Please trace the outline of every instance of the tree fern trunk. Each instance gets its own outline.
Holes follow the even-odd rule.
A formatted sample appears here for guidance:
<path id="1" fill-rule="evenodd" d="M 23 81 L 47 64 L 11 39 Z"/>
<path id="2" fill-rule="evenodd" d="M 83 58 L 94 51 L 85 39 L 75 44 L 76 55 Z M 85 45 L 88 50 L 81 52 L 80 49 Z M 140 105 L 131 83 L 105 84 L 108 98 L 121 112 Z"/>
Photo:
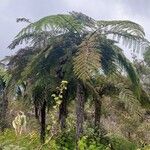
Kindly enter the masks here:
<path id="1" fill-rule="evenodd" d="M 45 141 L 46 130 L 45 132 L 46 124 L 46 102 L 45 100 L 41 108 L 41 111 L 40 116 L 41 114 L 40 123 L 41 128 L 40 133 L 40 137 L 41 143 L 44 143 Z"/>
<path id="2" fill-rule="evenodd" d="M 64 131 L 62 130 L 66 128 L 66 124 L 67 110 L 67 101 L 66 97 L 64 97 L 61 104 L 59 108 L 59 119 L 61 130 Z"/>
<path id="3" fill-rule="evenodd" d="M 39 121 L 40 120 L 39 117 L 40 113 L 39 115 L 39 108 L 35 102 L 34 104 L 34 108 L 35 118 Z"/>
<path id="4" fill-rule="evenodd" d="M 38 121 L 39 119 L 39 117 L 38 108 L 35 104 L 35 117 Z"/>
<path id="5" fill-rule="evenodd" d="M 76 101 L 76 114 L 77 118 L 76 127 L 76 142 L 78 142 L 78 141 L 82 135 L 83 131 L 84 114 L 84 91 L 83 87 L 79 82 L 77 85 Z M 78 145 L 77 148 L 78 150 Z"/>
<path id="6" fill-rule="evenodd" d="M 95 122 L 95 127 L 96 131 L 98 131 L 100 126 L 100 121 L 102 112 L 101 114 L 102 104 L 102 103 L 100 99 L 95 98 L 94 100 L 95 106 L 95 119 L 94 124 Z"/>

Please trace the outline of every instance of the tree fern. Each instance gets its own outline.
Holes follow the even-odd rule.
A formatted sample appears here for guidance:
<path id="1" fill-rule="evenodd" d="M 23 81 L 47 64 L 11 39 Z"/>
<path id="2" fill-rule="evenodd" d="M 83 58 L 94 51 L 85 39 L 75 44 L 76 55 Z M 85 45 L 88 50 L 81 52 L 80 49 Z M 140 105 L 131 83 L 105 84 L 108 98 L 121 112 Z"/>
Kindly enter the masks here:
<path id="1" fill-rule="evenodd" d="M 84 103 L 85 93 L 89 90 L 89 94 L 96 95 L 96 97 L 101 96 L 101 97 L 105 94 L 110 94 L 110 91 L 117 92 L 112 89 L 120 89 L 120 94 L 122 88 L 122 94 L 127 94 L 122 96 L 126 102 L 132 94 L 131 100 L 135 100 L 132 92 L 127 91 L 128 87 L 124 90 L 122 86 L 113 84 L 113 81 L 107 81 L 109 75 L 115 72 L 119 73 L 120 68 L 124 70 L 130 78 L 130 80 L 134 86 L 129 85 L 137 92 L 139 89 L 139 79 L 133 66 L 125 56 L 120 48 L 114 45 L 116 44 L 115 40 L 118 41 L 122 40 L 135 46 L 137 42 L 150 44 L 144 38 L 145 35 L 142 28 L 137 24 L 128 21 L 102 22 L 97 21 L 81 13 L 72 12 L 68 15 L 54 15 L 45 17 L 36 22 L 30 24 L 20 32 L 10 46 L 12 49 L 23 42 L 26 42 L 32 46 L 29 49 L 20 51 L 11 60 L 8 68 L 12 76 L 10 84 L 14 85 L 18 84 L 18 80 L 22 80 L 28 82 L 27 86 L 29 90 L 28 93 L 31 100 L 33 100 L 32 94 L 37 90 L 37 96 L 36 100 L 41 102 L 40 105 L 43 109 L 44 115 L 40 117 L 45 119 L 45 109 L 53 103 L 50 95 L 56 87 L 59 81 L 58 77 L 59 71 L 64 74 L 61 78 L 69 79 L 70 83 L 70 90 L 69 99 L 75 99 L 75 94 L 76 90 L 78 99 L 77 104 L 79 109 L 81 103 L 84 109 Z M 81 117 L 78 117 L 78 122 L 82 117 L 81 126 L 82 126 L 84 114 L 83 111 L 78 111 Z M 102 76 L 104 77 L 99 83 L 95 84 L 97 80 L 97 76 Z M 114 40 L 108 40 L 111 34 L 115 36 Z M 120 73 L 118 77 L 126 75 Z M 121 80 L 117 77 L 116 81 Z M 42 123 L 40 127 L 43 127 Z M 83 97 L 82 100 L 79 98 Z M 83 82 L 85 86 L 83 87 Z M 78 128 L 79 124 L 77 124 Z"/>

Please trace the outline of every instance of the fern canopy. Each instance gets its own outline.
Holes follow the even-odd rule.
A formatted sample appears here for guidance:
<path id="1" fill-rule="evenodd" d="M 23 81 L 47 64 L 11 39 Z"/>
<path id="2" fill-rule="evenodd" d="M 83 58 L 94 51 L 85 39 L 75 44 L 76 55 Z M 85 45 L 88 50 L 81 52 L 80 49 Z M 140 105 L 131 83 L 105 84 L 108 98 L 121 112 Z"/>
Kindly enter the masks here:
<path id="1" fill-rule="evenodd" d="M 48 16 L 28 25 L 28 26 L 21 30 L 9 47 L 12 49 L 23 42 L 31 44 L 32 50 L 29 47 L 29 52 L 24 51 L 22 57 L 25 62 L 22 66 L 17 59 L 21 52 L 21 49 L 18 54 L 9 62 L 10 68 L 14 68 L 14 73 L 18 72 L 15 80 L 19 79 L 19 77 L 25 80 L 31 77 L 36 81 L 42 76 L 42 78 L 47 77 L 48 73 L 52 79 L 59 76 L 62 79 L 66 78 L 69 80 L 74 79 L 74 80 L 78 79 L 86 83 L 90 84 L 97 74 L 106 76 L 111 74 L 115 72 L 119 72 L 123 75 L 128 76 L 133 84 L 134 89 L 137 96 L 139 92 L 139 79 L 135 69 L 129 60 L 125 56 L 122 49 L 115 45 L 121 41 L 134 50 L 139 48 L 139 46 L 146 46 L 150 44 L 145 38 L 145 34 L 143 28 L 139 25 L 133 22 L 129 21 L 102 21 L 96 20 L 84 14 L 76 12 L 72 12 L 68 14 L 61 14 Z M 69 77 L 70 74 L 73 77 Z M 121 72 L 125 72 L 122 74 Z"/>

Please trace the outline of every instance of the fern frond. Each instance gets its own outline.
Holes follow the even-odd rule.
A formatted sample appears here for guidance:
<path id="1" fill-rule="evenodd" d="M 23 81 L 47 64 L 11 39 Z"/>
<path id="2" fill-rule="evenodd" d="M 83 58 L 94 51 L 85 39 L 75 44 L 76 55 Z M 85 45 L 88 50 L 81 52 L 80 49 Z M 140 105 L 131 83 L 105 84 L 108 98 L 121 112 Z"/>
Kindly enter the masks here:
<path id="1" fill-rule="evenodd" d="M 123 67 L 123 71 L 126 72 L 126 73 L 130 79 L 132 83 L 135 90 L 135 93 L 139 99 L 140 97 L 140 82 L 139 77 L 134 66 L 132 64 L 125 56 L 122 52 L 122 48 L 121 50 L 118 46 L 114 45 L 111 47 L 115 50 L 113 51 L 116 51 L 116 62 L 122 69 Z"/>
<path id="2" fill-rule="evenodd" d="M 95 71 L 97 71 L 100 67 L 101 66 L 100 63 L 100 54 L 97 49 L 97 42 L 95 41 L 95 37 L 89 39 L 89 36 L 87 40 L 87 38 L 79 45 L 78 50 L 78 51 L 75 58 L 74 59 L 74 72 L 77 77 L 78 78 L 84 81 L 89 80 L 90 80 L 93 75 L 94 75 Z"/>
<path id="3" fill-rule="evenodd" d="M 24 41 L 26 45 L 29 41 L 30 40 L 34 37 L 34 33 L 29 33 L 31 34 L 24 34 L 14 39 L 10 45 L 8 47 L 9 49 L 13 49 L 18 45 L 22 44 Z"/>
<path id="4" fill-rule="evenodd" d="M 53 33 L 50 31 L 42 31 L 40 32 L 26 33 L 14 39 L 10 45 L 9 44 L 8 48 L 13 49 L 18 45 L 25 43 L 26 44 L 31 44 L 29 45 L 37 48 L 46 47 L 50 42 L 50 38 L 52 41 Z"/>
<path id="5" fill-rule="evenodd" d="M 131 113 L 135 112 L 138 113 L 139 113 L 141 108 L 140 105 L 141 107 L 140 103 L 137 98 L 134 94 L 130 89 L 124 87 L 124 85 L 120 86 L 119 85 L 120 91 L 119 95 L 118 97 L 120 102 L 123 102 L 125 106 L 125 109 L 129 111 Z"/>
<path id="6" fill-rule="evenodd" d="M 17 45 L 22 44 L 24 41 L 27 45 L 27 43 L 37 43 L 38 46 L 38 43 L 43 43 L 49 39 L 55 36 L 58 36 L 67 33 L 71 33 L 78 34 L 79 38 L 81 34 L 84 27 L 81 23 L 80 23 L 74 18 L 70 15 L 63 15 L 59 14 L 61 15 L 54 15 L 45 17 L 33 23 L 31 23 L 26 27 L 21 30 L 15 38 L 15 39 L 9 46 L 10 49 L 14 49 Z"/>
<path id="7" fill-rule="evenodd" d="M 148 47 L 146 46 L 150 45 L 149 41 L 144 38 L 145 34 L 144 30 L 143 29 L 139 24 L 129 21 L 125 20 L 126 21 L 122 21 L 118 20 L 120 21 L 97 21 L 98 26 L 100 31 L 104 34 L 107 35 L 113 35 L 113 39 L 118 41 L 118 42 L 122 41 L 124 45 L 129 47 L 130 49 L 132 45 L 133 50 L 137 49 L 141 47 Z"/>
<path id="8" fill-rule="evenodd" d="M 119 32 L 126 31 L 126 32 L 131 34 L 134 35 L 138 36 L 142 38 L 146 35 L 145 34 L 143 27 L 138 24 L 134 22 L 126 20 L 124 21 L 119 20 L 115 20 L 113 21 L 97 21 L 98 25 L 99 26 L 106 31 L 109 31 L 107 30 L 112 31 Z"/>
<path id="9" fill-rule="evenodd" d="M 69 31 L 77 32 L 79 29 L 79 31 L 82 30 L 83 26 L 76 21 L 72 16 L 68 15 L 50 15 L 52 16 L 48 16 L 43 18 L 36 22 L 32 23 L 22 30 L 17 36 L 18 37 L 22 36 L 23 34 L 27 34 L 35 32 L 48 31 L 53 31 L 53 34 L 57 35 L 65 33 Z"/>
<path id="10" fill-rule="evenodd" d="M 112 45 L 115 43 L 113 41 L 109 41 L 109 40 L 105 38 L 101 38 L 100 47 L 99 49 L 101 54 L 101 64 L 103 71 L 106 75 L 111 74 L 117 71 L 117 65 L 115 63 L 116 52 L 112 49 Z"/>
<path id="11" fill-rule="evenodd" d="M 105 35 L 113 35 L 113 40 L 116 40 L 118 42 L 122 42 L 122 43 L 125 47 L 132 48 L 133 52 L 140 52 L 141 48 L 143 50 L 150 45 L 150 42 L 146 39 L 143 37 L 137 36 L 139 35 L 134 35 L 130 33 L 129 33 L 126 31 L 116 32 L 118 31 L 105 31 Z"/>

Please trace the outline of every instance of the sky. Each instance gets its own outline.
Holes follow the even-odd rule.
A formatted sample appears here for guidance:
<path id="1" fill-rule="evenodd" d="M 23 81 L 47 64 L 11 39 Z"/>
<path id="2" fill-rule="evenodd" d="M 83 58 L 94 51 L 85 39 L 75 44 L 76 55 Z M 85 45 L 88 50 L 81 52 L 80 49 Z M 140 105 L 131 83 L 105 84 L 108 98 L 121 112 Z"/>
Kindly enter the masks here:
<path id="1" fill-rule="evenodd" d="M 130 20 L 142 25 L 146 33 L 146 38 L 150 40 L 150 0 L 0 0 L 0 59 L 7 55 L 13 54 L 15 52 L 14 51 L 7 48 L 8 46 L 20 30 L 28 24 L 22 23 L 16 23 L 16 18 L 19 18 L 24 17 L 30 19 L 32 22 L 37 20 L 45 16 L 46 16 L 54 14 L 67 13 L 73 11 L 81 12 L 95 19 L 102 20 Z"/>

